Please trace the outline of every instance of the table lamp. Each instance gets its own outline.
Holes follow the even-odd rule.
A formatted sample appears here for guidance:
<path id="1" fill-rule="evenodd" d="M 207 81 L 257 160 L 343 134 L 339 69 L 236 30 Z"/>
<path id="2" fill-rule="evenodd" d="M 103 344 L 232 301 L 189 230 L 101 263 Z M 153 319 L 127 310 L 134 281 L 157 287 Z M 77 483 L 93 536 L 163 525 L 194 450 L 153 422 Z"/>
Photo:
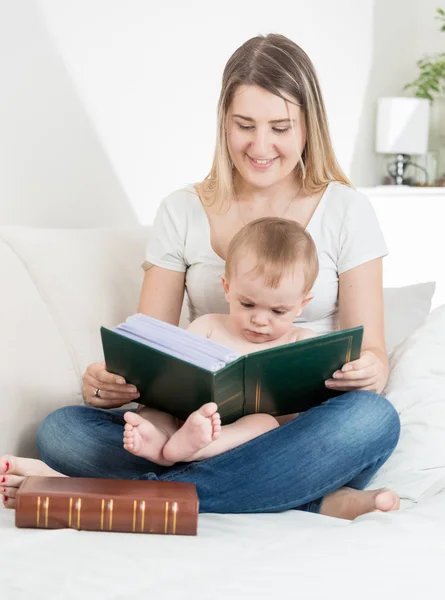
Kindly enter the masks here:
<path id="1" fill-rule="evenodd" d="M 411 155 L 423 155 L 427 152 L 428 142 L 430 104 L 428 99 L 404 97 L 385 97 L 378 100 L 377 120 L 376 153 L 395 154 L 397 159 L 389 165 L 388 170 L 395 183 L 399 185 L 406 185 L 405 170 L 410 164 L 414 165 L 411 160 Z"/>

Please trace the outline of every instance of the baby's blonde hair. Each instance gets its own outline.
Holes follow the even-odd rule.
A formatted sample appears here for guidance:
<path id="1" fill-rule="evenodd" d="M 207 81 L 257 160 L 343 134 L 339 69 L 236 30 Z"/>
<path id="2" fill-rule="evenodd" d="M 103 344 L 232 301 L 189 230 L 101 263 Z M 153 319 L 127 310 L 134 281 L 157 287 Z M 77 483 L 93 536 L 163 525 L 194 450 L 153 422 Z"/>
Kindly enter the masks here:
<path id="1" fill-rule="evenodd" d="M 278 287 L 283 276 L 293 274 L 296 265 L 301 264 L 304 276 L 304 283 L 303 294 L 307 295 L 312 288 L 318 274 L 319 266 L 316 248 L 312 237 L 301 225 L 294 221 L 276 217 L 264 217 L 251 222 L 244 226 L 232 239 L 229 245 L 225 269 L 225 276 L 229 282 L 241 258 L 252 254 L 257 262 L 255 272 L 264 277 L 266 285 L 273 288 Z"/>

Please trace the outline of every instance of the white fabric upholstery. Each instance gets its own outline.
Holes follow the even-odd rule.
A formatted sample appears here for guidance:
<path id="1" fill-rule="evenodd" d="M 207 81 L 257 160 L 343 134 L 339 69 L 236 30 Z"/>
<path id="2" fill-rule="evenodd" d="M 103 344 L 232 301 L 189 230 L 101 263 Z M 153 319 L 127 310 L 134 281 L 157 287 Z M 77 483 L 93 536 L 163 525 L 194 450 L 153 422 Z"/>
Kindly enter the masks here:
<path id="1" fill-rule="evenodd" d="M 91 362 L 103 359 L 99 331 L 100 325 L 114 326 L 136 310 L 143 274 L 141 267 L 148 231 L 145 227 L 110 230 L 50 230 L 15 227 L 0 229 L 0 279 L 2 286 L 0 297 L 0 362 L 7 365 L 0 382 L 1 398 L 0 424 L 2 433 L 0 437 L 0 454 L 7 452 L 34 455 L 35 430 L 46 414 L 60 406 L 82 402 L 80 380 L 84 368 Z"/>
<path id="2" fill-rule="evenodd" d="M 430 310 L 436 285 L 433 281 L 414 285 L 395 288 L 388 288 L 384 289 L 385 331 L 385 335 L 387 350 L 389 354 L 424 321 Z"/>
<path id="3" fill-rule="evenodd" d="M 396 349 L 390 360 L 390 376 L 385 393 L 398 411 L 401 419 L 401 437 L 396 450 L 375 477 L 370 487 L 388 486 L 395 489 L 403 498 L 416 502 L 427 496 L 431 496 L 445 489 L 445 305 L 434 310 L 426 319 L 423 324 Z"/>

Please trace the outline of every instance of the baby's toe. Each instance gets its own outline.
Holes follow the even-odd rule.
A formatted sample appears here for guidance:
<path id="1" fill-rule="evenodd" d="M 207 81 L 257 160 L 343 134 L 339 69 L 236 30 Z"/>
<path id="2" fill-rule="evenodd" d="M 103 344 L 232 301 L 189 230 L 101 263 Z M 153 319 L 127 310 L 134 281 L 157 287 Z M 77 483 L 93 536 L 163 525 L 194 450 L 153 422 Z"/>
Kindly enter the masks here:
<path id="1" fill-rule="evenodd" d="M 207 418 L 212 417 L 215 415 L 218 407 L 216 403 L 212 402 L 205 404 L 201 406 L 198 412 L 203 416 Z"/>

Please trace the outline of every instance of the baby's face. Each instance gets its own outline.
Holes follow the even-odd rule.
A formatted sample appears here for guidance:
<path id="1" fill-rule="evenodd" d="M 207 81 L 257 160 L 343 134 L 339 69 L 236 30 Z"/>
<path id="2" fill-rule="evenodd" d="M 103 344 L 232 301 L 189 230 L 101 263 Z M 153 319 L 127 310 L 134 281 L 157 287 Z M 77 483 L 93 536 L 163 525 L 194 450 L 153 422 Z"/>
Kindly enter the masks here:
<path id="1" fill-rule="evenodd" d="M 295 318 L 300 315 L 306 303 L 310 300 L 310 296 L 303 294 L 304 278 L 302 267 L 298 265 L 292 275 L 283 276 L 277 288 L 272 288 L 266 285 L 263 277 L 258 275 L 255 271 L 255 261 L 247 256 L 240 261 L 229 282 L 223 278 L 224 289 L 230 306 L 230 313 L 233 325 L 239 334 L 247 340 L 254 343 L 263 343 L 278 339 L 289 331 Z"/>

